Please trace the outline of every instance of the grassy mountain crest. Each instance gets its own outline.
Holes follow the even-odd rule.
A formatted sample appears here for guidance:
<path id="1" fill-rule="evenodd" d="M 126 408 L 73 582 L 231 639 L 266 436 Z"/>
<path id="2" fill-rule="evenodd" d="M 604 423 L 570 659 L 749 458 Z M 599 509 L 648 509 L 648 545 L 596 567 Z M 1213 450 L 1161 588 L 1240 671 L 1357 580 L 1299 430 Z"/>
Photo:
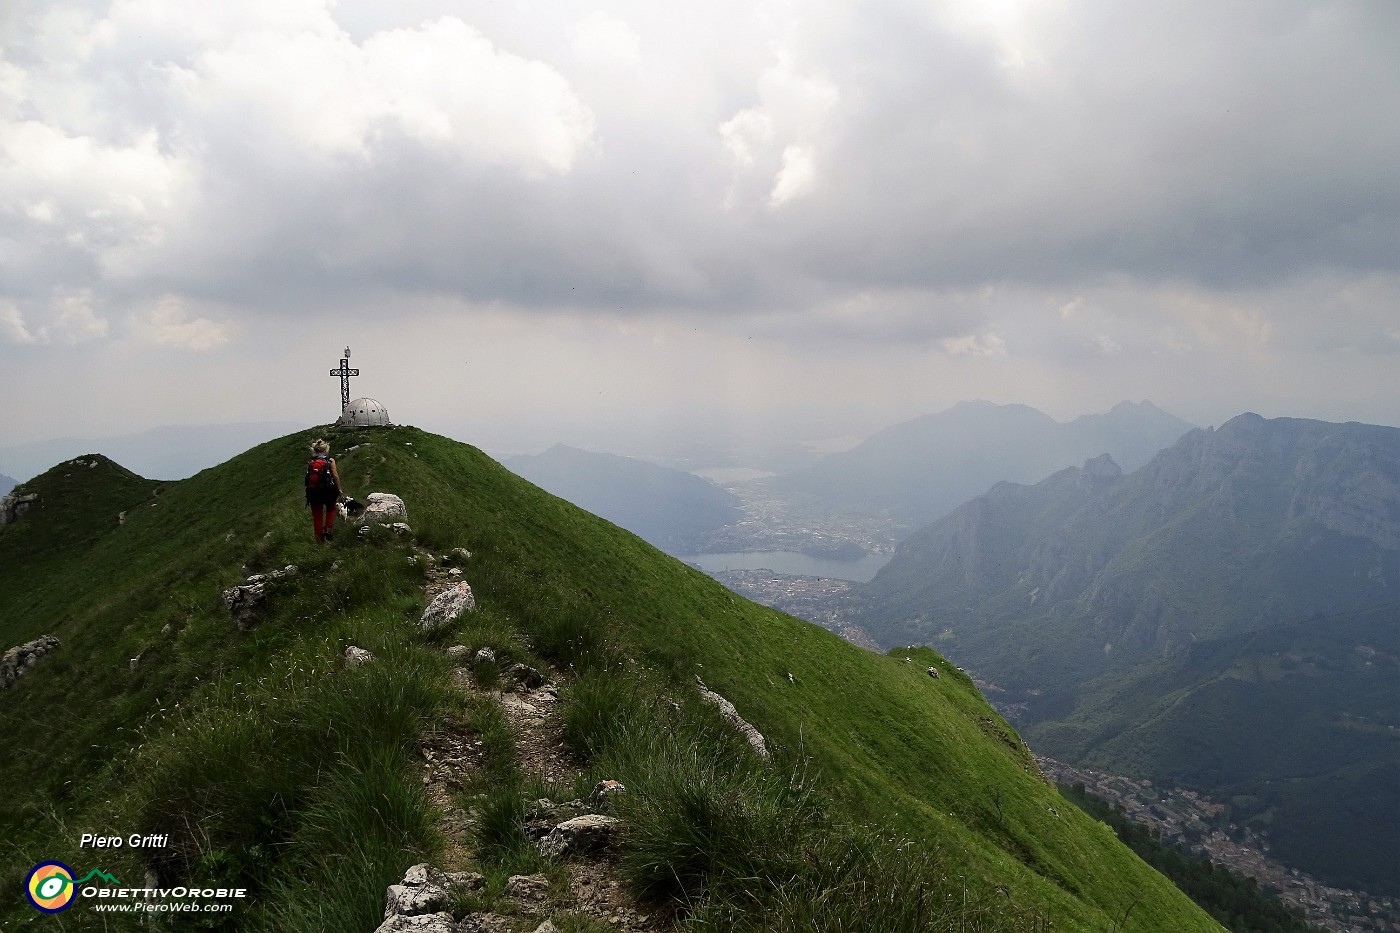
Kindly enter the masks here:
<path id="1" fill-rule="evenodd" d="M 489 645 L 558 673 L 575 722 L 591 710 L 629 710 L 631 719 L 592 733 L 604 746 L 590 767 L 629 785 L 630 828 L 619 842 L 634 885 L 661 898 L 682 878 L 679 921 L 699 929 L 796 929 L 838 915 L 852 917 L 852 929 L 881 928 L 881 918 L 860 907 L 860 890 L 908 876 L 899 901 L 952 904 L 959 895 L 981 904 L 977 929 L 1214 930 L 1218 927 L 1097 823 L 1065 804 L 1036 771 L 1019 739 L 960 672 L 926 648 L 879 657 L 816 627 L 745 601 L 643 541 L 522 481 L 475 449 L 406 426 L 337 436 L 335 450 L 348 492 L 391 491 L 405 499 L 416 545 L 392 534 L 361 541 L 343 531 L 329 548 L 313 543 L 299 485 L 310 432 L 276 439 L 186 480 L 154 487 L 103 461 L 81 472 L 59 468 L 32 481 L 44 502 L 71 480 L 69 510 L 35 511 L 0 529 L 0 640 L 7 646 L 53 632 L 63 647 L 0 696 L 0 739 L 17 753 L 0 758 L 5 886 L 18 893 L 30 864 L 54 858 L 128 879 L 154 870 L 162 881 L 247 885 L 252 896 L 222 928 L 260 930 L 373 930 L 381 917 L 384 887 L 412 863 L 444 855 L 443 831 L 416 778 L 418 742 L 470 714 L 453 698 L 447 644 Z M 776 753 L 767 766 L 743 754 L 666 770 L 658 765 L 684 751 L 674 736 L 705 734 L 714 715 L 694 698 L 697 674 L 763 732 Z M 799 801 L 770 815 L 773 835 L 797 841 L 785 853 L 756 838 L 720 859 L 677 799 L 695 771 L 713 783 L 711 817 L 750 813 L 748 799 Z M 417 633 L 428 550 L 441 554 L 457 546 L 473 554 L 464 572 L 481 609 L 437 637 Z M 298 571 L 273 581 L 259 625 L 239 634 L 218 594 L 251 573 L 291 565 Z M 80 832 L 170 833 L 170 846 L 155 853 L 78 849 Z M 823 835 L 854 841 L 844 881 L 801 855 Z M 659 839 L 645 832 L 649 811 L 669 813 L 676 831 Z M 33 909 L 12 899 L 0 903 L 0 924 L 29 920 Z M 373 651 L 375 663 L 347 669 L 340 658 L 350 643 Z M 80 907 L 65 915 L 77 930 L 99 924 Z M 895 873 L 860 874 L 864 864 L 902 865 Z M 659 876 L 639 859 L 662 850 Z M 796 815 L 829 829 L 797 832 Z M 754 799 L 755 786 L 782 792 Z M 613 701 L 589 708 L 587 695 Z M 475 855 L 489 868 L 489 846 Z"/>

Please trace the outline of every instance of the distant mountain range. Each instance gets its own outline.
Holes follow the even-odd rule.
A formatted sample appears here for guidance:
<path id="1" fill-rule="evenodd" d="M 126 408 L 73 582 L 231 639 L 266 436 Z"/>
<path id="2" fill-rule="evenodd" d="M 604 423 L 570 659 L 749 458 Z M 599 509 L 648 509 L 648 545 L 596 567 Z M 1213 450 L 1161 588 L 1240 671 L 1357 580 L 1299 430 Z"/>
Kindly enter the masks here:
<path id="1" fill-rule="evenodd" d="M 1032 482 L 1106 452 L 1125 470 L 1133 471 L 1195 426 L 1146 402 L 1122 402 L 1105 414 L 1087 415 L 1064 424 L 1029 406 L 973 401 L 886 428 L 849 451 L 828 456 L 813 466 L 773 479 L 772 488 L 781 492 L 810 494 L 832 507 L 896 515 L 915 528 L 941 516 L 999 481 Z"/>
<path id="2" fill-rule="evenodd" d="M 1400 893 L 1400 866 L 1393 843 L 1400 835 L 1400 544 L 1400 428 L 1287 419 L 1268 420 L 1246 413 L 1215 430 L 1194 430 L 1130 476 L 1106 455 L 1053 475 L 1032 487 L 1002 483 L 906 540 L 874 581 L 857 590 L 865 605 L 854 621 L 886 645 L 927 642 L 996 687 L 991 696 L 1015 712 L 1029 741 L 1042 754 L 1104 769 L 1178 780 L 1235 801 L 1240 817 L 1266 824 L 1285 861 L 1342 884 Z"/>
<path id="3" fill-rule="evenodd" d="M 136 433 L 98 438 L 62 438 L 0 448 L 0 469 L 23 481 L 47 470 L 55 464 L 88 453 L 100 453 L 145 477 L 164 480 L 182 479 L 220 463 L 251 446 L 305 428 L 305 424 L 288 422 L 259 422 L 218 425 L 193 425 L 163 426 Z"/>
<path id="4" fill-rule="evenodd" d="M 549 492 L 630 531 L 654 545 L 672 553 L 690 553 L 696 541 L 704 535 L 742 518 L 738 499 L 724 488 L 692 474 L 625 457 L 591 452 L 557 444 L 539 455 L 510 457 L 502 462 L 509 470 Z"/>
<path id="5" fill-rule="evenodd" d="M 0 474 L 0 497 L 6 494 L 17 485 L 18 481 L 7 475 Z"/>

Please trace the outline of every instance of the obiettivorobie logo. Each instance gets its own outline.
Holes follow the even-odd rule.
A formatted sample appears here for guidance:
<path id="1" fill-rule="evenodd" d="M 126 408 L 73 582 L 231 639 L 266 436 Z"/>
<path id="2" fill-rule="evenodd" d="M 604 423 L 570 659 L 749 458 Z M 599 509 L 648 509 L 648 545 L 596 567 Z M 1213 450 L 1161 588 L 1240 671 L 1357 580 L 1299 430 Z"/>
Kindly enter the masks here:
<path id="1" fill-rule="evenodd" d="M 208 888 L 184 886 L 130 888 L 104 870 L 94 868 L 79 879 L 68 865 L 57 861 L 45 861 L 34 866 L 25 880 L 25 893 L 32 906 L 43 913 L 54 914 L 67 910 L 80 898 L 90 904 L 90 910 L 121 913 L 182 912 L 218 913 L 232 911 L 235 901 L 248 898 L 247 888 Z"/>
<path id="2" fill-rule="evenodd" d="M 33 868 L 26 880 L 26 894 L 31 904 L 39 911 L 52 914 L 61 912 L 72 906 L 78 888 L 97 878 L 107 884 L 121 886 L 119 880 L 102 870 L 94 869 L 80 879 L 75 879 L 73 870 L 64 863 L 53 861 L 39 863 Z"/>

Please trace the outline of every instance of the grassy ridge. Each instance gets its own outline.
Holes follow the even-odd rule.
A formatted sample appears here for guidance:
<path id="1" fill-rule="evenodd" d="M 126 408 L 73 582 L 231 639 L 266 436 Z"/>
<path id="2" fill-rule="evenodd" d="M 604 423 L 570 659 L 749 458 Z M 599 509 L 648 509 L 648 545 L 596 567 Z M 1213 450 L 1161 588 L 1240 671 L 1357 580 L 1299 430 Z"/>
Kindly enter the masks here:
<path id="1" fill-rule="evenodd" d="M 0 790 L 16 804 L 0 815 L 6 882 L 13 892 L 34 860 L 58 857 L 85 869 L 94 854 L 75 850 L 79 831 L 170 832 L 180 840 L 156 867 L 164 875 L 249 883 L 258 896 L 234 924 L 241 929 L 372 929 L 386 880 L 437 845 L 408 766 L 416 735 L 455 715 L 441 652 L 412 632 L 423 575 L 402 544 L 313 546 L 298 487 L 307 433 L 268 443 L 188 480 L 165 485 L 158 499 L 76 548 L 54 531 L 52 557 L 35 564 L 12 527 L 0 532 L 0 565 L 12 568 L 0 593 L 0 634 L 8 645 L 54 630 L 65 642 L 59 653 L 0 699 L 6 745 L 35 751 L 0 759 Z M 1002 893 L 1011 910 L 1037 912 L 1059 930 L 1217 930 L 1213 922 L 1039 778 L 1016 736 L 962 675 L 928 650 L 880 658 L 814 627 L 745 601 L 626 533 L 529 486 L 474 449 L 407 427 L 339 439 L 340 472 L 350 493 L 390 490 L 405 498 L 416 537 L 437 552 L 463 545 L 474 553 L 467 575 L 483 610 L 470 624 L 517 632 L 530 651 L 616 683 L 651 684 L 703 725 L 691 685 L 696 674 L 734 702 L 778 750 L 774 773 L 796 773 L 841 827 L 865 825 L 873 860 L 884 839 L 925 852 L 943 878 Z M 244 573 L 292 563 L 302 572 L 277 584 L 263 625 L 238 635 L 217 595 Z M 633 775 L 615 748 L 598 747 L 595 760 L 632 778 L 639 802 L 672 800 L 706 771 L 678 766 Z M 704 904 L 713 929 L 755 920 L 755 891 L 730 887 Z M 381 660 L 366 671 L 342 671 L 337 660 L 348 642 L 372 649 Z M 722 799 L 773 774 L 740 769 L 716 776 Z M 796 927 L 811 901 L 781 886 L 762 895 L 767 906 L 790 899 L 788 917 Z M 146 866 L 128 849 L 103 866 L 139 876 Z M 833 858 L 829 883 L 861 867 L 858 845 L 848 862 Z M 659 746 L 649 761 L 686 761 L 685 746 Z M 2 903 L 0 921 L 37 918 L 26 906 Z M 49 526 L 35 521 L 25 535 L 31 545 Z M 782 877 L 776 862 L 755 869 Z"/>

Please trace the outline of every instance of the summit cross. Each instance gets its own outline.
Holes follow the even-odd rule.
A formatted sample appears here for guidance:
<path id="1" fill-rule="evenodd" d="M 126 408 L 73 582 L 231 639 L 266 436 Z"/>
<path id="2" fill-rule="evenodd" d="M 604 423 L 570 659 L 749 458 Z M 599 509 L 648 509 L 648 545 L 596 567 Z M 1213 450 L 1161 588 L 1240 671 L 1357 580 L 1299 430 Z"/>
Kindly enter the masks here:
<path id="1" fill-rule="evenodd" d="M 341 377 L 341 385 L 342 415 L 348 407 L 350 400 L 350 393 L 349 380 L 351 376 L 357 376 L 361 373 L 358 368 L 353 369 L 349 368 L 350 348 L 346 347 L 339 368 L 330 371 L 329 375 Z"/>

